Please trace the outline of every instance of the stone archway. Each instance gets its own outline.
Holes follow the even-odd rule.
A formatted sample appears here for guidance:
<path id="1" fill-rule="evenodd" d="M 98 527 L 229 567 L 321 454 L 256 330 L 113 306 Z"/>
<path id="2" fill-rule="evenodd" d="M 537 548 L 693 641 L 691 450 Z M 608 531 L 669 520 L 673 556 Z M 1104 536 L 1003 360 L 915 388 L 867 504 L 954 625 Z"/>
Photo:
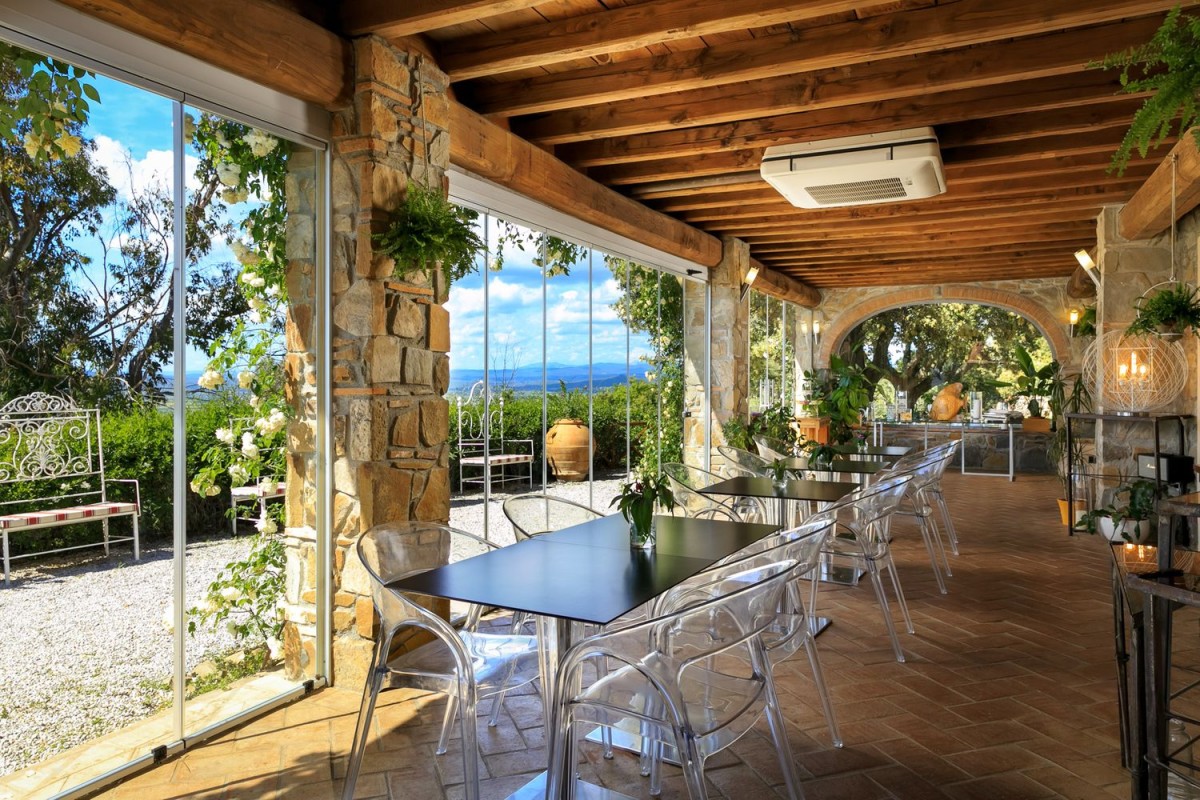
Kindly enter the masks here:
<path id="1" fill-rule="evenodd" d="M 816 356 L 816 367 L 827 367 L 832 353 L 838 349 L 848 334 L 860 323 L 884 311 L 910 305 L 956 302 L 993 306 L 1017 313 L 1028 320 L 1046 338 L 1053 358 L 1067 366 L 1073 358 L 1073 351 L 1063 323 L 1056 314 L 1033 298 L 1012 291 L 975 285 L 949 285 L 945 286 L 920 286 L 891 291 L 849 306 L 828 323 L 828 328 L 820 343 Z"/>

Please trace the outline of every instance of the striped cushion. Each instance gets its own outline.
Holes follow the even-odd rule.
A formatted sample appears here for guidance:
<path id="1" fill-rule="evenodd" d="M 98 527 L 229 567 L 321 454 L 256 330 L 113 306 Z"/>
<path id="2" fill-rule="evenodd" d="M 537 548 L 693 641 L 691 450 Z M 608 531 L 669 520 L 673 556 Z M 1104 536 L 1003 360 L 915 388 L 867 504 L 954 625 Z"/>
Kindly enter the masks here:
<path id="1" fill-rule="evenodd" d="M 481 456 L 464 458 L 460 462 L 469 465 L 483 465 L 489 462 L 493 464 L 527 463 L 532 461 L 532 456 L 528 454 L 497 454 L 486 458 Z"/>
<path id="2" fill-rule="evenodd" d="M 135 503 L 99 503 L 51 510 L 0 516 L 0 529 L 12 529 L 38 527 L 47 527 L 59 524 L 75 522 L 90 519 L 98 519 L 139 513 Z"/>

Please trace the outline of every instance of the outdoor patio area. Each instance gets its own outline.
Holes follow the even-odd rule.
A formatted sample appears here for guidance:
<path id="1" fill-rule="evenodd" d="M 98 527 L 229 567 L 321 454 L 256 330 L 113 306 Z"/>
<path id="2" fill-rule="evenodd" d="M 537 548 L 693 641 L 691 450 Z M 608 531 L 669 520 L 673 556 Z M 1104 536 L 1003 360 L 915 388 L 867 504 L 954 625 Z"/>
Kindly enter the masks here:
<path id="1" fill-rule="evenodd" d="M 945 488 L 962 543 L 947 596 L 938 595 L 920 539 L 906 523 L 895 526 L 895 552 L 918 634 L 903 637 L 908 663 L 894 661 L 869 588 L 822 587 L 822 604 L 836 622 L 817 642 L 845 742 L 844 750 L 833 750 L 804 658 L 798 655 L 778 670 L 792 744 L 809 800 L 895 798 L 1013 799 L 1127 797 L 1130 783 L 1120 766 L 1109 575 L 1111 561 L 1101 538 L 1065 536 L 1055 512 L 1056 482 L 1051 478 L 1021 476 L 1016 482 L 948 473 Z M 327 689 L 138 776 L 99 796 L 105 798 L 338 798 L 360 698 L 356 691 Z M 418 800 L 462 797 L 461 760 L 453 743 L 447 756 L 432 755 L 445 701 L 397 692 L 383 694 L 355 797 Z M 507 699 L 501 723 L 493 730 L 480 723 L 482 798 L 504 798 L 545 767 L 541 704 L 533 694 Z M 708 764 L 710 793 L 739 800 L 776 796 L 780 778 L 769 743 L 758 736 L 760 728 Z M 628 794 L 645 796 L 649 788 L 629 753 L 604 762 L 597 746 L 584 745 L 584 777 Z M 678 769 L 666 768 L 663 798 L 687 796 Z"/>

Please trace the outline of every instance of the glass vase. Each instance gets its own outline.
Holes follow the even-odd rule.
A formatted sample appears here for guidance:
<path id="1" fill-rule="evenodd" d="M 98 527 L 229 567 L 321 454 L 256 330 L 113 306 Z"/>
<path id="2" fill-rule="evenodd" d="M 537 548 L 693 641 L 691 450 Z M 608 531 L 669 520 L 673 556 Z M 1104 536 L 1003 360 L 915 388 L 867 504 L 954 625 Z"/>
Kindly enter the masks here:
<path id="1" fill-rule="evenodd" d="M 630 545 L 632 549 L 646 551 L 654 551 L 656 544 L 656 521 L 652 514 L 648 519 L 639 520 L 636 518 L 629 521 L 629 529 Z"/>

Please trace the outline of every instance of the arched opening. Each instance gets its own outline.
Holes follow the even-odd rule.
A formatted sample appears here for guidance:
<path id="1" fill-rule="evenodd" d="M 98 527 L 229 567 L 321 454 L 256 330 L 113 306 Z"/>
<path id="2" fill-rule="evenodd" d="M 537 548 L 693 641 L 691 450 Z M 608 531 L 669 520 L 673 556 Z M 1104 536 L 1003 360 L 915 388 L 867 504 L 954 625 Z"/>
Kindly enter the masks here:
<path id="1" fill-rule="evenodd" d="M 1024 412 L 1028 403 L 1017 383 L 1021 374 L 1019 352 L 1027 353 L 1037 369 L 1053 360 L 1049 341 L 1037 327 L 1021 314 L 995 306 L 975 303 L 947 302 L 907 305 L 878 312 L 860 322 L 844 336 L 837 355 L 863 369 L 873 388 L 877 415 L 888 416 L 888 406 L 910 409 L 926 418 L 935 395 L 944 385 L 961 383 L 963 392 L 981 392 L 983 408 L 999 418 L 1013 407 Z"/>

